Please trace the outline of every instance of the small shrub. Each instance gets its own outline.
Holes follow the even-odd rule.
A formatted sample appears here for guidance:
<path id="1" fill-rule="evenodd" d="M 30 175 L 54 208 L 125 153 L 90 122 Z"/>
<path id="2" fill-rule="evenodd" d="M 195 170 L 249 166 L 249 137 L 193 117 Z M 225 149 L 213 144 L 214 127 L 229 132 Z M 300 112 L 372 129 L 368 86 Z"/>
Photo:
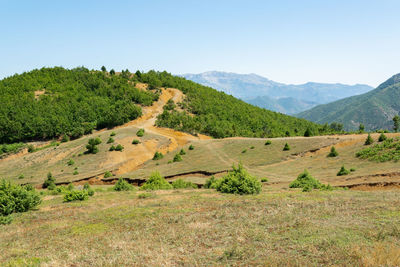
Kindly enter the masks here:
<path id="1" fill-rule="evenodd" d="M 140 143 L 141 142 L 137 139 L 134 139 L 132 142 L 132 144 L 136 144 L 135 145 Z"/>
<path id="2" fill-rule="evenodd" d="M 160 152 L 156 151 L 153 157 L 153 160 L 159 160 L 163 158 L 163 154 Z"/>
<path id="3" fill-rule="evenodd" d="M 116 134 L 114 131 L 110 133 L 110 136 L 115 136 Z"/>
<path id="4" fill-rule="evenodd" d="M 243 154 L 247 152 L 247 149 L 244 149 L 241 153 Z"/>
<path id="5" fill-rule="evenodd" d="M 18 179 L 24 179 L 25 178 L 24 174 L 20 174 L 18 177 Z"/>
<path id="6" fill-rule="evenodd" d="M 10 224 L 12 220 L 11 213 L 25 212 L 34 208 L 41 203 L 40 195 L 36 192 L 32 186 L 27 186 L 15 185 L 10 182 L 3 179 L 4 180 L 0 180 L 0 224 Z"/>
<path id="7" fill-rule="evenodd" d="M 118 151 L 122 152 L 124 148 L 121 144 L 119 144 L 115 147 L 115 151 Z"/>
<path id="8" fill-rule="evenodd" d="M 379 137 L 378 142 L 382 142 L 386 140 L 387 140 L 387 136 L 383 133 L 381 133 Z"/>
<path id="9" fill-rule="evenodd" d="M 123 178 L 119 178 L 116 184 L 114 185 L 113 190 L 116 191 L 130 191 L 134 189 L 134 187 L 125 180 Z"/>
<path id="10" fill-rule="evenodd" d="M 304 137 L 309 137 L 313 135 L 313 134 L 310 128 L 307 128 L 304 134 Z"/>
<path id="11" fill-rule="evenodd" d="M 156 171 L 151 174 L 149 178 L 141 187 L 142 190 L 154 190 L 171 189 L 173 188 L 171 184 L 168 183 L 165 179 L 160 173 Z"/>
<path id="12" fill-rule="evenodd" d="M 113 144 L 109 149 L 109 151 L 115 151 L 116 149 L 116 148 Z"/>
<path id="13" fill-rule="evenodd" d="M 183 179 L 179 179 L 172 182 L 172 184 L 173 188 L 176 189 L 195 188 L 198 188 L 196 184 L 193 183 L 188 181 L 184 181 Z"/>
<path id="14" fill-rule="evenodd" d="M 116 141 L 111 137 L 110 137 L 107 142 L 107 144 L 113 143 Z"/>
<path id="15" fill-rule="evenodd" d="M 357 170 L 354 168 L 350 168 L 350 172 L 355 172 Z"/>
<path id="16" fill-rule="evenodd" d="M 102 142 L 100 138 L 96 137 L 97 138 L 90 138 L 87 145 L 86 146 L 87 151 L 85 152 L 88 154 L 95 154 L 99 152 L 97 145 L 101 144 Z"/>
<path id="17" fill-rule="evenodd" d="M 271 145 L 273 143 L 269 140 L 268 139 L 265 143 L 265 145 Z"/>
<path id="18" fill-rule="evenodd" d="M 70 190 L 72 191 L 68 191 L 64 196 L 64 202 L 78 201 L 82 201 L 87 200 L 89 196 L 87 191 L 85 190 Z"/>
<path id="19" fill-rule="evenodd" d="M 343 165 L 337 174 L 337 176 L 342 176 L 347 175 L 351 172 L 349 170 L 345 169 L 345 168 Z"/>
<path id="20" fill-rule="evenodd" d="M 67 190 L 71 191 L 74 190 L 75 187 L 74 186 L 72 183 L 69 183 L 67 187 L 66 186 Z"/>
<path id="21" fill-rule="evenodd" d="M 179 153 L 181 155 L 185 155 L 186 153 L 184 149 L 181 149 Z"/>
<path id="22" fill-rule="evenodd" d="M 290 147 L 288 143 L 285 143 L 283 150 L 284 151 L 289 151 L 290 149 Z"/>
<path id="23" fill-rule="evenodd" d="M 214 176 L 212 176 L 208 179 L 207 179 L 204 185 L 204 188 L 216 189 L 218 181 Z"/>
<path id="24" fill-rule="evenodd" d="M 364 144 L 365 145 L 369 145 L 373 143 L 374 141 L 371 136 L 372 135 L 368 134 L 367 138 Z"/>
<path id="25" fill-rule="evenodd" d="M 261 182 L 263 182 L 264 183 L 269 181 L 268 178 L 264 178 L 266 177 L 262 178 L 261 177 Z"/>
<path id="26" fill-rule="evenodd" d="M 112 177 L 112 173 L 110 171 L 106 171 L 104 175 L 104 178 L 107 178 Z"/>
<path id="27" fill-rule="evenodd" d="M 311 176 L 311 175 L 307 170 L 303 170 L 305 171 L 299 175 L 296 179 L 297 180 L 292 181 L 289 185 L 290 188 L 302 188 L 304 192 L 308 192 L 312 190 L 310 189 L 324 189 L 325 187 L 320 181 Z"/>
<path id="28" fill-rule="evenodd" d="M 239 162 L 238 167 L 232 166 L 233 170 L 231 171 L 219 181 L 216 186 L 216 190 L 223 193 L 240 194 L 240 195 L 247 194 L 256 194 L 260 193 L 262 187 L 260 181 L 255 177 L 249 174 Z"/>
<path id="29" fill-rule="evenodd" d="M 143 129 L 139 129 L 136 133 L 137 136 L 139 137 L 143 137 L 145 132 L 145 130 Z"/>
<path id="30" fill-rule="evenodd" d="M 332 146 L 329 155 L 328 153 L 328 157 L 337 157 L 338 156 L 338 152 L 336 150 L 334 146 Z"/>
<path id="31" fill-rule="evenodd" d="M 180 154 L 176 154 L 173 159 L 173 162 L 181 162 L 183 160 Z"/>
<path id="32" fill-rule="evenodd" d="M 73 175 L 78 175 L 79 173 L 76 169 L 73 173 Z"/>
<path id="33" fill-rule="evenodd" d="M 68 166 L 71 166 L 75 164 L 74 160 L 73 159 L 69 159 L 67 163 Z"/>
<path id="34" fill-rule="evenodd" d="M 251 145 L 250 149 L 254 149 L 256 147 L 252 146 Z"/>
<path id="35" fill-rule="evenodd" d="M 53 177 L 53 176 L 50 171 L 47 175 L 47 178 L 44 182 L 42 186 L 42 188 L 47 188 L 51 185 L 54 185 L 55 187 L 55 177 Z"/>
<path id="36" fill-rule="evenodd" d="M 88 196 L 92 196 L 96 193 L 95 192 L 90 186 L 88 183 L 85 183 L 83 187 L 83 190 L 87 192 Z"/>
<path id="37" fill-rule="evenodd" d="M 190 150 L 194 150 L 194 146 L 191 144 L 188 149 Z"/>

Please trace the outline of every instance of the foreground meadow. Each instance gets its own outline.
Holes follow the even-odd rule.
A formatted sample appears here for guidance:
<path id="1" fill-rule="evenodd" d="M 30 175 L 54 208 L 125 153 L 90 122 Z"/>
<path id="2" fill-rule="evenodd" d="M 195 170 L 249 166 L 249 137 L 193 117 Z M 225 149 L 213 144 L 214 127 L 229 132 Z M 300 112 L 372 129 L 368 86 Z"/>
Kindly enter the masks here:
<path id="1" fill-rule="evenodd" d="M 197 266 L 214 265 L 318 266 L 325 265 L 348 266 L 400 266 L 400 191 L 360 191 L 344 190 L 304 192 L 286 189 L 271 189 L 265 184 L 260 195 L 243 196 L 222 194 L 209 189 L 175 190 L 148 192 L 137 191 L 111 192 L 107 186 L 98 187 L 95 195 L 87 201 L 64 203 L 61 196 L 46 196 L 37 210 L 14 215 L 14 221 L 9 225 L 0 226 L 0 266 L 119 266 L 124 265 L 147 266 Z"/>

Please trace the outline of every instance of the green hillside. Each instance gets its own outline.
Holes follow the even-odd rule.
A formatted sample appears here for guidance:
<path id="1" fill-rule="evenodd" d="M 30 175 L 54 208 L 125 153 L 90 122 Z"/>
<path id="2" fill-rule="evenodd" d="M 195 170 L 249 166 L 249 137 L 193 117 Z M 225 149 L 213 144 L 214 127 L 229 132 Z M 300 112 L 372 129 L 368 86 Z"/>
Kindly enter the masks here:
<path id="1" fill-rule="evenodd" d="M 325 133 L 327 129 L 322 130 L 321 126 L 305 120 L 289 116 L 250 105 L 234 97 L 218 91 L 212 88 L 201 85 L 181 77 L 174 76 L 166 72 L 159 72 L 151 71 L 145 74 L 141 74 L 139 80 L 143 82 L 148 83 L 153 87 L 159 86 L 177 88 L 187 96 L 181 106 L 184 111 L 172 110 L 173 111 L 166 110 L 158 117 L 157 126 L 169 127 L 181 131 L 188 132 L 193 134 L 202 133 L 218 138 L 238 136 L 253 137 L 273 137 L 289 135 L 294 136 L 298 135 L 302 136 L 308 127 L 315 134 Z"/>
<path id="2" fill-rule="evenodd" d="M 158 96 L 153 93 L 139 90 L 130 82 L 128 73 L 124 71 L 124 75 L 111 75 L 107 72 L 91 71 L 83 67 L 70 70 L 59 67 L 53 68 L 44 68 L 6 78 L 0 81 L 0 143 L 54 138 L 66 134 L 74 138 L 89 133 L 94 129 L 117 126 L 135 118 L 141 115 L 141 107 L 135 104 L 151 105 Z"/>
<path id="3" fill-rule="evenodd" d="M 302 113 L 298 114 L 298 117 L 304 118 L 319 123 L 326 123 L 339 122 L 344 124 L 345 129 L 350 130 L 355 130 L 359 128 L 360 123 L 364 124 L 366 130 L 387 129 L 393 129 L 393 117 L 399 114 L 400 110 L 400 73 L 392 77 L 373 90 L 365 94 L 360 95 L 347 98 L 324 105 L 320 105 Z"/>

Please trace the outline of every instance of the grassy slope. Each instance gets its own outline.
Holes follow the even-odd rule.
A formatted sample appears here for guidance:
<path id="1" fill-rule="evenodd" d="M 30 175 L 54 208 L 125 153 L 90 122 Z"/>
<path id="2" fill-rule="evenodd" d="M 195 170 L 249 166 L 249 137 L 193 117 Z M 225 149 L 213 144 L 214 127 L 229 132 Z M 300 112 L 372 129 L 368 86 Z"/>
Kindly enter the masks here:
<path id="1" fill-rule="evenodd" d="M 363 123 L 368 130 L 373 129 L 392 129 L 393 124 L 392 119 L 400 110 L 400 106 L 398 100 L 400 97 L 400 74 L 397 74 L 382 84 L 376 89 L 365 94 L 351 97 L 323 105 L 316 106 L 310 110 L 301 113 L 297 116 L 303 118 L 319 123 L 327 123 L 338 122 L 343 123 L 346 129 L 358 129 L 359 124 Z"/>
<path id="2" fill-rule="evenodd" d="M 256 196 L 240 196 L 219 194 L 214 191 L 201 189 L 157 192 L 144 199 L 138 198 L 139 193 L 131 192 L 124 193 L 110 192 L 98 193 L 88 201 L 76 203 L 62 203 L 61 196 L 47 197 L 38 210 L 16 215 L 15 220 L 11 225 L 0 226 L 0 266 L 38 266 L 42 264 L 50 266 L 110 266 L 133 265 L 138 266 L 225 265 L 312 266 L 332 265 L 341 266 L 395 266 L 400 264 L 400 207 L 400 191 L 386 192 L 366 192 L 344 191 L 301 193 L 296 190 L 271 190 L 264 186 L 263 192 Z"/>

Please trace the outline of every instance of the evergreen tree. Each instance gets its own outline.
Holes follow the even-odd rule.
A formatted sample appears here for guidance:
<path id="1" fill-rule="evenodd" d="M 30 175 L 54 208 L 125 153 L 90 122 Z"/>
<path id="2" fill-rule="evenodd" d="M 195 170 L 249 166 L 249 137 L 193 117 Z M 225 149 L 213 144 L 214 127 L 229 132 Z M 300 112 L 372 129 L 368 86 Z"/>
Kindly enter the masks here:
<path id="1" fill-rule="evenodd" d="M 288 143 L 285 143 L 285 145 L 283 149 L 283 151 L 289 151 L 290 149 L 290 147 Z"/>
<path id="2" fill-rule="evenodd" d="M 101 69 L 102 72 L 106 72 L 106 67 L 104 66 L 102 66 Z"/>
<path id="3" fill-rule="evenodd" d="M 393 119 L 394 125 L 394 131 L 397 132 L 398 132 L 398 131 L 400 127 L 400 118 L 397 114 L 396 117 L 395 115 Z"/>
<path id="4" fill-rule="evenodd" d="M 373 143 L 374 141 L 369 133 L 368 136 L 364 144 L 367 145 L 369 145 Z"/>
<path id="5" fill-rule="evenodd" d="M 359 132 L 362 132 L 360 133 L 364 132 L 365 128 L 364 124 L 360 123 L 359 128 Z"/>
<path id="6" fill-rule="evenodd" d="M 98 138 L 90 138 L 87 145 L 86 144 L 86 149 L 87 149 L 86 153 L 90 154 L 94 154 L 98 153 L 98 149 L 97 145 L 101 144 L 102 143 L 101 139 L 97 137 Z"/>
<path id="7" fill-rule="evenodd" d="M 309 137 L 313 135 L 310 128 L 307 128 L 304 134 L 305 137 Z"/>
<path id="8" fill-rule="evenodd" d="M 113 69 L 110 70 L 110 75 L 115 75 L 115 70 Z"/>
<path id="9" fill-rule="evenodd" d="M 383 142 L 383 141 L 387 140 L 387 136 L 383 133 L 380 134 L 382 135 L 380 135 L 378 140 L 379 142 Z"/>
<path id="10" fill-rule="evenodd" d="M 334 146 L 332 146 L 329 155 L 328 153 L 328 157 L 337 157 L 338 156 L 338 152 L 336 150 Z"/>

